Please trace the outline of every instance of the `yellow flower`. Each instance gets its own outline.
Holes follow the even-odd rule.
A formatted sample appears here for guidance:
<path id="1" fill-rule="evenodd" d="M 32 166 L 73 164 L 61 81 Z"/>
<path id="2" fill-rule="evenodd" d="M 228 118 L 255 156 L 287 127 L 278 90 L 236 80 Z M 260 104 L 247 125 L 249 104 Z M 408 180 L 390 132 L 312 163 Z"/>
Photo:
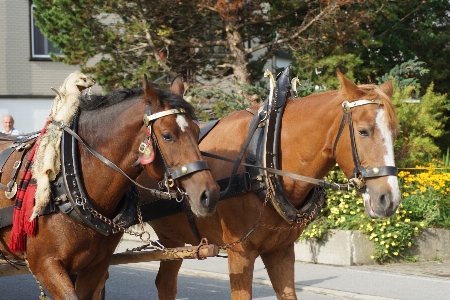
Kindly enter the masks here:
<path id="1" fill-rule="evenodd" d="M 398 252 L 394 252 L 392 253 L 396 256 L 398 256 Z"/>
<path id="2" fill-rule="evenodd" d="M 339 209 L 336 207 L 332 207 L 330 210 L 332 214 L 339 214 Z"/>
<path id="3" fill-rule="evenodd" d="M 410 242 L 408 242 L 408 247 L 411 247 L 412 243 Z"/>

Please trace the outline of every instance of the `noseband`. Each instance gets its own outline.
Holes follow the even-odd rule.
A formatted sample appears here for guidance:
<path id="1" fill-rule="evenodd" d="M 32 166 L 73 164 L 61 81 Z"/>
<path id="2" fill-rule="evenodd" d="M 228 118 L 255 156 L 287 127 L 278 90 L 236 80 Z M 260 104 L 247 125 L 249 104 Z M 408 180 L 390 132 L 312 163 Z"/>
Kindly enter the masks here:
<path id="1" fill-rule="evenodd" d="M 132 165 L 134 166 L 138 165 L 143 156 L 149 155 L 149 150 L 151 153 L 152 140 L 160 152 L 164 167 L 164 179 L 159 184 L 161 189 L 165 187 L 169 193 L 171 187 L 175 186 L 181 198 L 176 198 L 180 203 L 187 194 L 187 193 L 179 187 L 175 185 L 175 180 L 182 177 L 198 171 L 210 169 L 206 160 L 202 160 L 196 161 L 183 165 L 176 169 L 169 168 L 159 145 L 158 140 L 152 129 L 153 122 L 160 118 L 174 114 L 185 114 L 185 110 L 181 108 L 179 109 L 171 109 L 152 114 L 149 106 L 147 105 L 143 120 L 144 124 L 147 128 L 147 132 L 148 134 L 144 142 L 141 143 L 139 149 L 140 155 L 137 161 Z"/>
<path id="2" fill-rule="evenodd" d="M 335 154 L 338 141 L 345 125 L 347 116 L 348 122 L 348 126 L 350 134 L 350 138 L 352 150 L 352 154 L 353 160 L 355 167 L 352 175 L 350 176 L 349 181 L 356 188 L 361 192 L 365 187 L 365 178 L 369 178 L 385 176 L 397 176 L 398 171 L 395 166 L 383 166 L 373 167 L 366 169 L 360 164 L 357 152 L 355 140 L 354 135 L 354 130 L 352 120 L 352 114 L 351 109 L 359 106 L 371 104 L 376 104 L 381 105 L 380 101 L 376 100 L 363 100 L 365 99 L 352 102 L 344 101 L 342 104 L 343 114 L 338 133 L 336 137 L 333 149 L 333 154 Z"/>

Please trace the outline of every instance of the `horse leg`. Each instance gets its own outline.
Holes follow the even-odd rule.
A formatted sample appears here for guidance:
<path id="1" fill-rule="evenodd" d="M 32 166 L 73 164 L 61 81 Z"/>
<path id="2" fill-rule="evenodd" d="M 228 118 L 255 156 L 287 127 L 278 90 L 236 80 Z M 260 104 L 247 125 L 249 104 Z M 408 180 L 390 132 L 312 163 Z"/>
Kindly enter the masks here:
<path id="1" fill-rule="evenodd" d="M 230 280 L 231 294 L 231 299 L 237 299 L 241 300 L 246 299 L 252 299 L 252 282 L 253 278 L 254 264 L 255 260 L 258 255 L 256 252 L 245 249 L 244 250 L 236 251 L 228 249 L 228 264 Z"/>
<path id="2" fill-rule="evenodd" d="M 292 245 L 274 252 L 261 254 L 261 258 L 264 263 L 266 268 L 273 287 L 277 296 L 277 299 L 288 299 L 292 300 L 297 298 L 295 290 L 294 274 L 295 258 L 294 247 L 294 243 Z"/>
<path id="3" fill-rule="evenodd" d="M 158 273 L 155 282 L 158 292 L 158 298 L 161 300 L 169 300 L 175 299 L 177 292 L 177 282 L 179 269 L 180 269 L 182 264 L 182 260 L 172 260 L 170 261 L 161 261 Z"/>
<path id="4" fill-rule="evenodd" d="M 107 271 L 103 276 L 94 294 L 93 299 L 96 300 L 105 300 L 106 298 L 106 281 L 109 277 L 109 271 Z"/>
<path id="5" fill-rule="evenodd" d="M 74 285 L 71 278 L 62 264 L 56 259 L 48 258 L 43 260 L 39 260 L 39 264 L 33 264 L 33 260 L 29 260 L 30 267 L 33 271 L 33 273 L 40 281 L 44 285 L 47 290 L 55 299 L 74 300 L 80 300 L 75 290 Z"/>
<path id="6" fill-rule="evenodd" d="M 168 261 L 161 261 L 157 276 L 155 280 L 155 284 L 157 288 L 158 292 L 158 298 L 161 300 L 170 300 L 175 299 L 177 292 L 177 286 L 178 274 L 182 264 L 182 260 L 172 260 Z M 159 239 L 162 244 L 166 247 L 172 248 L 184 246 L 184 243 L 181 243 L 174 241 L 165 238 L 163 234 L 158 234 Z"/>
<path id="7" fill-rule="evenodd" d="M 83 269 L 83 271 L 77 273 L 77 279 L 75 284 L 75 288 L 78 295 L 80 299 L 101 299 L 102 291 L 105 286 L 106 279 L 109 277 L 108 269 L 109 265 L 109 260 L 105 260 L 108 262 L 106 263 L 103 261 L 99 263 L 88 268 Z"/>

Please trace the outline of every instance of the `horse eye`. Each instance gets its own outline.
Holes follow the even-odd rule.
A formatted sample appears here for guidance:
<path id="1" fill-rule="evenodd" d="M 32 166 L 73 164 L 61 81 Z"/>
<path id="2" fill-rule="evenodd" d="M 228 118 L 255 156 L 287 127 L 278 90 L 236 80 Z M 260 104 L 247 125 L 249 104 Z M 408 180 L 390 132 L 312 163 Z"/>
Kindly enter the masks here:
<path id="1" fill-rule="evenodd" d="M 163 133 L 162 136 L 165 141 L 173 141 L 174 139 L 171 133 Z"/>
<path id="2" fill-rule="evenodd" d="M 366 130 L 359 130 L 358 132 L 360 136 L 366 137 L 369 136 L 369 132 Z"/>

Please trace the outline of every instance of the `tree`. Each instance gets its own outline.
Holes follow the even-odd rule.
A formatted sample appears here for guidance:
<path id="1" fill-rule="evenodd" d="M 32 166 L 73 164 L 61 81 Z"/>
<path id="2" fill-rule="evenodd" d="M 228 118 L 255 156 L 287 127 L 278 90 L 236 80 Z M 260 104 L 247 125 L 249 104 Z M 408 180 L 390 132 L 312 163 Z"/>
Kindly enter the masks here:
<path id="1" fill-rule="evenodd" d="M 176 0 L 133 0 L 129 1 L 71 0 L 32 0 L 36 7 L 34 14 L 37 24 L 43 32 L 61 51 L 64 56 L 52 58 L 70 64 L 80 64 L 84 72 L 94 74 L 99 83 L 107 89 L 111 89 L 118 85 L 126 86 L 135 85 L 145 72 L 154 80 L 165 74 L 171 75 L 188 70 L 207 79 L 231 76 L 237 83 L 243 84 L 262 77 L 261 66 L 274 51 L 297 51 L 303 49 L 320 49 L 322 45 L 322 32 L 328 27 L 348 31 L 358 28 L 365 14 L 362 10 L 352 10 L 351 7 L 367 1 L 336 0 L 332 1 L 318 0 L 305 1 L 269 0 L 240 1 L 234 0 Z M 252 63 L 248 61 L 258 50 L 265 50 L 267 54 Z M 86 63 L 97 55 L 101 56 L 94 66 L 90 66 Z M 252 65 L 259 65 L 259 72 L 255 72 L 251 69 Z M 345 33 L 338 40 L 345 40 Z M 339 20 L 338 26 L 334 26 L 335 20 Z"/>
<path id="2" fill-rule="evenodd" d="M 359 19 L 352 24 L 340 19 L 335 23 L 324 24 L 321 28 L 323 35 L 321 46 L 315 45 L 313 49 L 307 49 L 296 52 L 296 63 L 299 68 L 299 73 L 304 76 L 308 75 L 315 83 L 321 85 L 331 78 L 335 77 L 335 70 L 337 66 L 345 72 L 352 71 L 355 80 L 364 83 L 377 83 L 380 76 L 386 73 L 397 65 L 415 59 L 425 63 L 430 72 L 417 78 L 425 90 L 434 81 L 435 92 L 446 93 L 450 90 L 450 69 L 448 65 L 450 58 L 450 49 L 449 45 L 450 37 L 450 1 L 436 0 L 402 0 L 396 1 L 374 0 L 352 5 L 347 11 L 349 15 L 356 16 L 363 13 L 364 17 Z M 349 55 L 353 55 L 355 61 L 349 61 Z M 346 26 L 343 31 L 338 29 Z"/>
<path id="3" fill-rule="evenodd" d="M 436 144 L 436 139 L 445 134 L 445 124 L 448 118 L 445 116 L 446 108 L 447 95 L 434 92 L 434 83 L 430 84 L 423 95 L 420 95 L 421 86 L 416 77 L 428 73 L 429 70 L 423 67 L 424 63 L 415 60 L 411 60 L 394 67 L 390 72 L 380 77 L 380 84 L 389 80 L 393 80 L 394 84 L 394 92 L 392 100 L 396 108 L 396 113 L 399 120 L 399 133 L 394 145 L 396 158 L 396 164 L 401 167 L 413 167 L 428 158 L 435 157 L 441 152 L 439 148 Z M 415 103 L 409 100 L 412 94 L 416 94 L 414 100 L 420 99 L 420 103 Z"/>

